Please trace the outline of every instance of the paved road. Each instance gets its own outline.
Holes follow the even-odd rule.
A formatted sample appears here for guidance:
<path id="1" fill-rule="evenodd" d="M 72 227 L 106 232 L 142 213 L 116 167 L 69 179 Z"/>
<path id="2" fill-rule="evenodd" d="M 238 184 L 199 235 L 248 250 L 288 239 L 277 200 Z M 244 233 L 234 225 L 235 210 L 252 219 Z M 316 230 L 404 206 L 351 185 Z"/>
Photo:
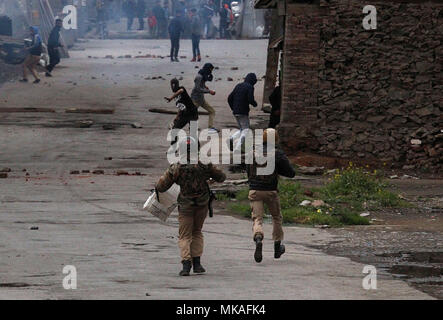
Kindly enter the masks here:
<path id="1" fill-rule="evenodd" d="M 37 107 L 54 108 L 55 113 L 0 113 L 0 167 L 10 167 L 12 171 L 7 179 L 0 179 L 0 299 L 7 299 L 234 299 L 426 299 L 430 297 L 383 273 L 378 273 L 378 290 L 367 291 L 362 288 L 363 266 L 348 259 L 324 254 L 310 246 L 336 240 L 324 230 L 298 227 L 285 227 L 287 254 L 280 260 L 273 260 L 270 224 L 265 226 L 266 234 L 264 262 L 258 265 L 254 262 L 250 222 L 218 214 L 205 225 L 206 246 L 203 261 L 208 274 L 183 278 L 177 276 L 180 266 L 177 244 L 177 221 L 175 213 L 166 225 L 147 215 L 140 209 L 148 191 L 166 166 L 166 127 L 172 116 L 148 113 L 147 106 L 164 107 L 163 97 L 170 94 L 169 83 L 165 80 L 143 80 L 147 77 L 160 76 L 166 78 L 183 76 L 185 86 L 191 89 L 193 76 L 197 69 L 190 62 L 190 43 L 182 43 L 183 53 L 189 57 L 184 63 L 171 63 L 166 59 L 117 59 L 119 55 L 168 54 L 167 41 L 91 41 L 82 45 L 86 51 L 71 51 L 72 57 L 54 72 L 55 78 L 45 80 L 39 85 L 10 83 L 1 88 L 0 108 Z M 261 77 L 265 72 L 266 41 L 202 41 L 202 49 L 218 67 L 215 77 L 224 79 L 211 84 L 218 94 L 208 100 L 217 108 L 217 127 L 234 126 L 234 121 L 224 101 L 237 80 L 253 70 Z M 78 273 L 78 289 L 64 290 L 62 268 L 67 265 L 75 266 Z M 65 109 L 72 108 L 115 108 L 114 115 L 65 113 Z M 105 175 L 86 173 L 71 176 L 70 171 L 104 169 Z M 75 123 L 81 119 L 95 122 L 90 128 L 76 128 Z M 143 175 L 118 176 L 114 174 L 117 169 Z M 265 117 L 260 111 L 253 111 L 254 123 Z M 116 130 L 103 130 L 102 125 L 111 123 L 116 126 Z M 129 125 L 137 120 L 144 127 L 136 130 Z M 263 82 L 258 82 L 257 97 L 261 95 Z M 226 81 L 227 76 L 233 77 L 235 82 Z M 107 55 L 113 55 L 115 59 L 103 59 Z M 230 71 L 232 66 L 238 66 L 240 70 Z M 206 124 L 206 116 L 199 123 Z"/>

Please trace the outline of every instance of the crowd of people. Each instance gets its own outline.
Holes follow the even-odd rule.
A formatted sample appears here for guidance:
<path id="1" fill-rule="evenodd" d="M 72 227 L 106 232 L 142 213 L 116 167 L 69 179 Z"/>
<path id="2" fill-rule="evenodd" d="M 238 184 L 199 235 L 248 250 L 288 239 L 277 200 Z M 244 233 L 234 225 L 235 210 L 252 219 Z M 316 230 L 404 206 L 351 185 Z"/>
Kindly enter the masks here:
<path id="1" fill-rule="evenodd" d="M 192 10 L 198 10 L 193 16 L 198 16 L 201 21 L 201 35 L 205 38 L 216 38 L 227 39 L 231 37 L 230 27 L 232 27 L 234 20 L 234 16 L 231 9 L 231 4 L 232 0 L 178 0 L 173 2 L 172 9 L 169 5 L 169 1 L 159 0 L 155 1 L 141 0 L 124 0 L 121 4 L 121 8 L 116 7 L 117 2 L 107 2 L 104 0 L 96 0 L 97 18 L 97 23 L 116 17 L 125 17 L 127 20 L 127 31 L 133 30 L 134 26 L 134 20 L 138 20 L 138 30 L 145 30 L 146 26 L 152 38 L 166 38 L 169 24 L 178 13 L 182 20 L 184 26 L 183 35 L 190 38 L 193 30 L 190 26 L 192 18 L 191 14 Z M 215 16 L 219 16 L 219 26 L 215 25 L 213 19 Z"/>
<path id="2" fill-rule="evenodd" d="M 199 150 L 200 144 L 193 137 L 189 136 L 179 141 L 177 137 L 171 144 L 179 143 L 178 150 L 187 150 L 185 162 L 172 163 L 156 184 L 156 193 L 166 192 L 174 183 L 180 185 L 180 193 L 178 197 L 179 245 L 181 255 L 182 269 L 178 275 L 183 276 L 189 276 L 192 269 L 194 273 L 202 273 L 207 272 L 201 263 L 204 245 L 202 228 L 211 206 L 212 199 L 208 181 L 223 182 L 226 178 L 225 173 L 211 163 L 203 164 L 198 159 L 198 154 L 193 154 L 190 150 Z M 255 159 L 252 164 L 245 165 L 249 184 L 249 196 L 253 226 L 253 240 L 255 244 L 254 259 L 259 264 L 263 258 L 263 243 L 264 239 L 263 222 L 266 206 L 271 214 L 273 221 L 274 258 L 279 259 L 285 252 L 285 247 L 282 243 L 284 235 L 282 224 L 282 218 L 277 186 L 279 176 L 294 177 L 295 173 L 294 169 L 283 151 L 278 148 L 278 135 L 275 129 L 270 127 L 264 131 L 262 152 L 264 157 L 274 157 L 275 169 L 269 174 L 260 174 L 258 169 L 267 165 Z M 209 112 L 208 127 L 210 132 L 216 133 L 220 130 L 213 128 L 215 112 L 205 99 L 204 94 L 216 95 L 215 91 L 209 89 L 206 83 L 212 81 L 214 66 L 207 62 L 195 77 L 193 91 L 190 96 L 185 87 L 181 86 L 178 79 L 171 79 L 171 87 L 173 95 L 164 99 L 168 102 L 175 100 L 178 112 L 169 129 L 183 129 L 193 121 L 197 121 L 199 117 L 198 108 L 202 107 Z M 234 133 L 227 142 L 233 154 L 241 154 L 245 152 L 243 147 L 250 128 L 250 106 L 257 107 L 257 103 L 254 97 L 254 87 L 258 80 L 254 73 L 249 73 L 242 82 L 236 85 L 226 100 L 240 129 Z M 281 98 L 280 88 L 278 85 L 270 97 L 273 108 L 273 113 L 270 120 L 270 126 L 275 127 L 278 123 L 276 112 L 280 110 Z"/>

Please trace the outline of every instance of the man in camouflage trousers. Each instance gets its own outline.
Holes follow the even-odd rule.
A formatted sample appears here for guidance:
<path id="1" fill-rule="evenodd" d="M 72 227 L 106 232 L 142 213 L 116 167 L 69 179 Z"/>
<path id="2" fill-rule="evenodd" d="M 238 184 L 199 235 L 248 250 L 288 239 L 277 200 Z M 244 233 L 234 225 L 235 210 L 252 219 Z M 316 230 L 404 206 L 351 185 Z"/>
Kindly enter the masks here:
<path id="1" fill-rule="evenodd" d="M 194 273 L 204 273 L 205 271 L 200 262 L 200 258 L 203 252 L 204 243 L 202 231 L 203 224 L 208 213 L 208 207 L 210 199 L 210 192 L 208 182 L 211 179 L 218 182 L 222 182 L 226 179 L 226 175 L 219 169 L 210 163 L 206 165 L 199 162 L 195 164 L 191 164 L 190 150 L 193 150 L 190 144 L 198 144 L 195 140 L 189 137 L 185 140 L 179 143 L 187 143 L 187 164 L 176 163 L 171 165 L 157 183 L 156 188 L 157 192 L 165 192 L 175 183 L 179 185 L 181 189 L 178 197 L 179 225 L 179 239 L 178 243 L 181 253 L 183 268 L 179 276 L 189 276 L 191 268 L 193 268 Z"/>
<path id="2" fill-rule="evenodd" d="M 254 158 L 253 165 L 247 165 L 247 170 L 249 186 L 249 198 L 252 210 L 253 228 L 253 238 L 256 244 L 256 249 L 254 254 L 255 262 L 262 262 L 262 251 L 264 235 L 263 229 L 264 205 L 268 206 L 273 222 L 273 232 L 272 237 L 274 241 L 274 258 L 278 259 L 285 251 L 285 246 L 281 243 L 284 235 L 282 225 L 282 218 L 278 193 L 278 179 L 279 175 L 293 178 L 295 176 L 295 172 L 284 152 L 276 147 L 278 140 L 277 132 L 273 129 L 269 128 L 264 131 L 263 138 L 263 155 L 268 158 L 273 156 L 275 160 L 275 168 L 271 175 L 261 175 L 257 173 L 257 167 L 266 167 L 266 164 L 258 165 Z M 267 153 L 267 147 L 269 143 L 271 154 Z M 272 134 L 276 139 L 268 139 Z"/>

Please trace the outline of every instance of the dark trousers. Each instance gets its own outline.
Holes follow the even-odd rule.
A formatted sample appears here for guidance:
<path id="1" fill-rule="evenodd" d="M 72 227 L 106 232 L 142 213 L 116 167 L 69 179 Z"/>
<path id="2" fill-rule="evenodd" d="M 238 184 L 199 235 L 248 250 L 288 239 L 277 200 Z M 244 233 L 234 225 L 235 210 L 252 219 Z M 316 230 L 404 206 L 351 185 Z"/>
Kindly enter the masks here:
<path id="1" fill-rule="evenodd" d="M 139 25 L 139 30 L 144 30 L 144 17 L 138 17 Z"/>
<path id="2" fill-rule="evenodd" d="M 127 29 L 128 31 L 132 29 L 133 22 L 134 18 L 134 16 L 128 16 L 127 21 Z"/>
<path id="3" fill-rule="evenodd" d="M 220 24 L 220 29 L 219 27 L 220 37 L 221 39 L 225 39 L 226 37 L 227 29 L 227 25 L 225 24 Z"/>
<path id="4" fill-rule="evenodd" d="M 170 35 L 171 45 L 171 50 L 170 54 L 171 60 L 174 58 L 178 59 L 178 54 L 180 46 L 180 36 L 178 35 Z"/>
<path id="5" fill-rule="evenodd" d="M 52 71 L 58 63 L 59 65 L 60 59 L 60 54 L 58 48 L 53 48 L 55 47 L 48 46 L 48 52 L 50 60 L 50 63 L 46 68 L 48 72 L 52 72 Z"/>
<path id="6" fill-rule="evenodd" d="M 200 42 L 200 35 L 196 35 L 192 34 L 192 45 L 193 57 L 196 58 L 198 56 L 200 56 L 200 50 L 199 46 Z"/>

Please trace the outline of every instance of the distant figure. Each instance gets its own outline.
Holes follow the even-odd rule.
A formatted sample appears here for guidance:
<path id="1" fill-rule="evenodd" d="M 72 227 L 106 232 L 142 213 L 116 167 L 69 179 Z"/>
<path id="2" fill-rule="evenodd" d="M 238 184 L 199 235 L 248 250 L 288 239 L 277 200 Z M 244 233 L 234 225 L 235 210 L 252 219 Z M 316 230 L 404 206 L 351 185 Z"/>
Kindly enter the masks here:
<path id="1" fill-rule="evenodd" d="M 212 19 L 214 15 L 213 2 L 212 0 L 208 0 L 206 4 L 204 4 L 201 10 L 201 15 L 204 29 L 203 34 L 205 38 L 209 38 L 211 33 Z"/>
<path id="2" fill-rule="evenodd" d="M 32 39 L 30 46 L 25 49 L 30 53 L 25 60 L 23 64 L 23 79 L 19 82 L 28 82 L 27 75 L 27 69 L 29 69 L 35 79 L 34 83 L 39 83 L 40 80 L 36 71 L 35 66 L 39 63 L 41 56 L 43 47 L 42 46 L 42 42 L 41 37 L 39 33 L 38 27 L 32 25 L 29 30 L 30 30 L 30 35 Z"/>
<path id="3" fill-rule="evenodd" d="M 124 3 L 123 7 L 123 11 L 125 12 L 127 19 L 127 31 L 129 31 L 132 29 L 133 21 L 135 17 L 136 11 L 136 5 L 135 0 L 128 0 Z"/>
<path id="4" fill-rule="evenodd" d="M 156 1 L 156 3 L 152 10 L 154 16 L 155 16 L 157 23 L 157 32 L 155 36 L 157 38 L 161 38 L 165 37 L 167 26 L 167 19 L 166 14 L 164 8 L 161 7 L 161 1 Z"/>
<path id="5" fill-rule="evenodd" d="M 175 16 L 171 21 L 169 27 L 169 32 L 171 43 L 171 49 L 170 54 L 171 62 L 179 62 L 178 58 L 178 54 L 180 46 L 180 38 L 181 34 L 184 30 L 182 20 L 181 11 L 177 11 Z"/>
<path id="6" fill-rule="evenodd" d="M 60 61 L 60 57 L 59 48 L 64 46 L 60 43 L 60 33 L 63 23 L 62 19 L 57 19 L 55 23 L 55 27 L 52 30 L 49 36 L 48 41 L 48 52 L 50 60 L 50 64 L 46 67 L 47 73 L 46 71 L 46 76 L 48 77 L 52 77 L 51 73 L 55 67 Z"/>
<path id="7" fill-rule="evenodd" d="M 155 15 L 151 11 L 148 15 L 148 27 L 149 25 L 150 34 L 152 38 L 156 38 L 158 34 L 158 22 Z"/>
<path id="8" fill-rule="evenodd" d="M 190 13 L 191 23 L 191 34 L 192 44 L 193 58 L 191 62 L 199 61 L 200 63 L 201 59 L 200 46 L 200 41 L 202 29 L 202 27 L 200 19 L 197 14 L 197 9 L 193 8 Z"/>
<path id="9" fill-rule="evenodd" d="M 139 29 L 137 30 L 144 30 L 144 20 L 146 11 L 146 7 L 145 0 L 137 0 L 136 10 L 139 23 Z"/>
<path id="10" fill-rule="evenodd" d="M 221 39 L 225 39 L 228 25 L 228 11 L 227 11 L 225 6 L 223 6 L 220 10 L 220 18 L 219 27 L 220 37 Z"/>

